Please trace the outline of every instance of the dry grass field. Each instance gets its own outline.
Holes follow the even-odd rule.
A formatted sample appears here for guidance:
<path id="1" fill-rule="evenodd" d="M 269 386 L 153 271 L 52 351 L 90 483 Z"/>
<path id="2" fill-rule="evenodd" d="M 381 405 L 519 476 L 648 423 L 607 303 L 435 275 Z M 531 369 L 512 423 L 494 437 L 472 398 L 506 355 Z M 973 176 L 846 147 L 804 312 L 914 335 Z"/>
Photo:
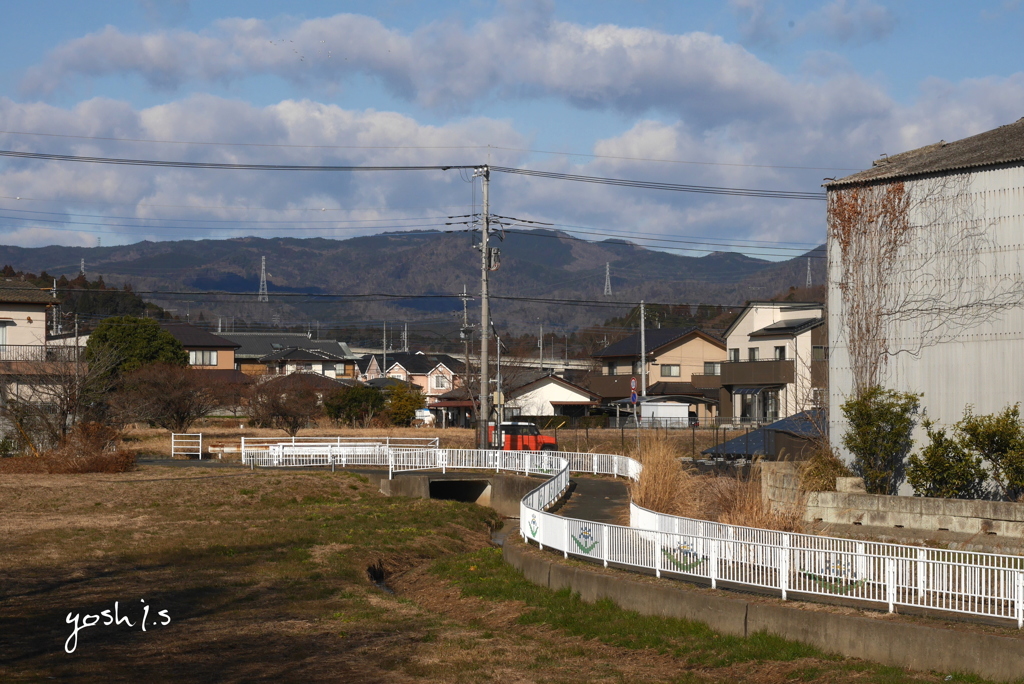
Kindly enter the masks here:
<path id="1" fill-rule="evenodd" d="M 919 675 L 831 657 L 766 635 L 747 640 L 721 636 L 698 624 L 636 615 L 606 603 L 589 606 L 565 592 L 555 593 L 533 586 L 501 562 L 500 553 L 488 546 L 491 528 L 499 522 L 494 512 L 471 504 L 383 497 L 364 477 L 342 472 L 273 471 L 144 465 L 127 474 L 0 476 L 0 527 L 5 551 L 0 557 L 0 681 L 143 681 L 562 682 L 594 681 L 617 682 L 871 682 L 944 681 L 941 676 Z M 387 573 L 394 595 L 375 586 L 366 569 Z M 110 624 L 115 616 L 133 624 Z"/>

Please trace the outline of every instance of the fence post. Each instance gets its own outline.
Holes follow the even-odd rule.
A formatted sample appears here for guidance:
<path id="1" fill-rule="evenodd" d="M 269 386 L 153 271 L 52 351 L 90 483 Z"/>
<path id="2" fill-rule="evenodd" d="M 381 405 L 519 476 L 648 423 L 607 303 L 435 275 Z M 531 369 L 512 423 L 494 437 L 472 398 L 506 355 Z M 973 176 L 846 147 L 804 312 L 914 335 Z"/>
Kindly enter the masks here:
<path id="1" fill-rule="evenodd" d="M 569 520 L 566 518 L 562 518 L 564 526 L 564 537 L 563 555 L 567 560 L 568 556 L 569 538 L 570 537 L 569 530 Z"/>
<path id="2" fill-rule="evenodd" d="M 439 453 L 436 449 L 435 452 L 438 456 L 438 457 L 441 462 L 442 474 L 446 474 L 446 457 L 443 452 Z"/>
<path id="3" fill-rule="evenodd" d="M 896 589 L 895 584 L 895 560 L 888 556 L 885 560 L 885 571 L 886 593 L 889 613 L 893 613 L 895 600 Z"/>
<path id="4" fill-rule="evenodd" d="M 393 454 L 391 450 L 387 449 L 388 462 L 389 468 L 389 480 L 393 479 L 394 461 Z"/>
<path id="5" fill-rule="evenodd" d="M 618 459 L 613 457 L 613 477 L 617 479 L 618 473 Z"/>
<path id="6" fill-rule="evenodd" d="M 790 534 L 782 534 L 782 542 L 779 572 L 779 581 L 782 599 L 787 600 L 789 584 L 790 564 Z"/>
<path id="7" fill-rule="evenodd" d="M 331 467 L 332 473 L 335 472 L 335 468 L 334 449 L 328 444 L 328 459 L 330 463 Z"/>
<path id="8" fill-rule="evenodd" d="M 1018 570 L 1015 574 L 1016 583 L 1015 600 L 1015 609 L 1018 626 L 1018 630 L 1024 628 L 1024 572 Z"/>
<path id="9" fill-rule="evenodd" d="M 926 581 L 926 565 L 925 561 L 927 552 L 924 548 L 917 550 L 916 579 L 917 593 L 919 600 L 923 598 L 927 588 Z"/>
<path id="10" fill-rule="evenodd" d="M 202 460 L 203 447 L 202 446 L 202 433 L 199 433 L 199 460 Z"/>
<path id="11" fill-rule="evenodd" d="M 654 549 L 656 577 L 661 578 L 661 564 L 660 560 L 661 552 L 661 532 L 655 532 L 655 545 Z"/>
<path id="12" fill-rule="evenodd" d="M 608 568 L 608 558 L 609 554 L 608 549 L 608 525 L 604 524 L 602 527 L 603 567 Z M 1018 599 L 1017 606 L 1018 604 L 1018 615 L 1021 615 L 1020 608 L 1021 603 Z M 1018 580 L 1022 579 L 1021 576 L 1018 572 Z M 1022 586 L 1019 580 L 1018 582 L 1018 587 Z"/>
<path id="13" fill-rule="evenodd" d="M 713 589 L 717 588 L 718 562 L 718 539 L 709 539 L 709 572 L 711 583 Z"/>

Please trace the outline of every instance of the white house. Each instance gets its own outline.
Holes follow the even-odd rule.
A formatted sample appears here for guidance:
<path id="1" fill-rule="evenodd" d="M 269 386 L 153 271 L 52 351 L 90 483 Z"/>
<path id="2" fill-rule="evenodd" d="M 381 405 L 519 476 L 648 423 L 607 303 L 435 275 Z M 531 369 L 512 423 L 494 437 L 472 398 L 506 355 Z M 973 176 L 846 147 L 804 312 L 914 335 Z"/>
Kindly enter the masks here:
<path id="1" fill-rule="evenodd" d="M 880 385 L 885 388 L 923 394 L 922 407 L 930 419 L 945 427 L 958 421 L 969 404 L 977 414 L 993 413 L 1024 399 L 1024 287 L 1022 265 L 1024 225 L 1024 120 L 951 143 L 938 143 L 875 161 L 872 168 L 826 184 L 829 200 L 829 431 L 836 449 L 843 451 L 840 438 L 847 428 L 839 406 L 861 386 Z"/>
<path id="2" fill-rule="evenodd" d="M 727 357 L 720 370 L 723 390 L 722 418 L 732 417 L 734 423 L 754 423 L 771 422 L 813 407 L 823 402 L 827 383 L 825 376 L 826 343 L 824 305 L 817 303 L 754 301 L 747 305 L 725 332 Z"/>
<path id="3" fill-rule="evenodd" d="M 586 414 L 588 407 L 600 405 L 600 397 L 586 389 L 553 375 L 545 375 L 527 380 L 512 389 L 506 389 L 506 399 L 504 413 L 506 419 L 511 419 L 517 416 L 550 416 L 554 415 L 581 416 Z"/>

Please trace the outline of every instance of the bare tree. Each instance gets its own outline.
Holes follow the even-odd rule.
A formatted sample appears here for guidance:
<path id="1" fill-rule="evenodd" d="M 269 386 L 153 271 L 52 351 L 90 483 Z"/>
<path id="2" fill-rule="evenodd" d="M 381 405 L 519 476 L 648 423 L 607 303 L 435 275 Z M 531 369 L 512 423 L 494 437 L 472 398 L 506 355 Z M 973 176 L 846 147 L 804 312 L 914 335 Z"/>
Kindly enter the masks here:
<path id="1" fill-rule="evenodd" d="M 186 432 L 196 420 L 204 417 L 219 405 L 218 397 L 204 371 L 172 364 L 156 363 L 142 367 L 124 378 L 120 395 L 124 400 L 121 406 L 137 419 L 146 420 L 173 432 Z"/>
<path id="2" fill-rule="evenodd" d="M 103 420 L 107 411 L 107 400 L 117 381 L 113 372 L 120 360 L 119 356 L 111 351 L 95 353 L 87 364 L 84 360 L 79 347 L 70 346 L 48 349 L 45 360 L 11 361 L 0 363 L 0 416 L 9 423 L 34 453 L 63 445 L 73 427 L 84 420 Z"/>
<path id="3" fill-rule="evenodd" d="M 323 413 L 321 392 L 314 385 L 316 378 L 311 379 L 301 374 L 292 374 L 255 385 L 250 394 L 248 409 L 250 418 L 254 424 L 264 427 L 272 427 L 284 430 L 290 436 L 294 436 L 312 420 Z"/>
<path id="4" fill-rule="evenodd" d="M 956 337 L 959 333 L 1024 301 L 1024 285 L 1019 278 L 997 274 L 995 248 L 990 237 L 991 222 L 986 217 L 984 201 L 969 189 L 970 178 L 966 173 L 912 181 L 830 189 L 828 203 L 829 259 L 839 291 L 838 336 L 845 340 L 849 352 L 854 394 L 858 396 L 868 389 L 882 384 L 888 359 L 899 354 L 919 355 L 922 349 Z"/>

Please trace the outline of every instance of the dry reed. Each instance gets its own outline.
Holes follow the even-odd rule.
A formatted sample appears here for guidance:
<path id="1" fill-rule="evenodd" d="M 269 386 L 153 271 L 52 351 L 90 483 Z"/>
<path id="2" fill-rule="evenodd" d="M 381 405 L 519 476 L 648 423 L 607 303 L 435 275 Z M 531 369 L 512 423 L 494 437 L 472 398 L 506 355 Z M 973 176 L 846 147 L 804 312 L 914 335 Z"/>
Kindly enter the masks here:
<path id="1" fill-rule="evenodd" d="M 807 492 L 830 491 L 836 491 L 836 477 L 849 477 L 855 474 L 835 454 L 827 440 L 821 440 L 815 447 L 810 458 L 800 466 L 800 485 L 802 490 Z"/>
<path id="2" fill-rule="evenodd" d="M 640 506 L 657 512 L 713 521 L 735 525 L 787 531 L 800 531 L 803 510 L 797 506 L 787 509 L 774 508 L 763 500 L 759 476 L 746 478 L 720 475 L 701 475 L 684 468 L 677 451 L 669 441 L 662 438 L 650 438 L 642 441 L 639 450 L 635 449 L 631 455 L 644 465 L 639 481 L 632 484 L 630 490 L 633 501 Z"/>

